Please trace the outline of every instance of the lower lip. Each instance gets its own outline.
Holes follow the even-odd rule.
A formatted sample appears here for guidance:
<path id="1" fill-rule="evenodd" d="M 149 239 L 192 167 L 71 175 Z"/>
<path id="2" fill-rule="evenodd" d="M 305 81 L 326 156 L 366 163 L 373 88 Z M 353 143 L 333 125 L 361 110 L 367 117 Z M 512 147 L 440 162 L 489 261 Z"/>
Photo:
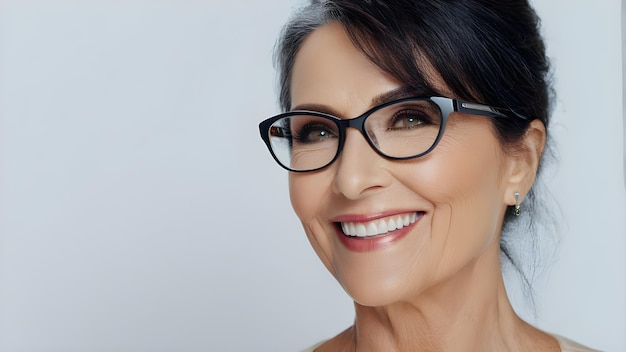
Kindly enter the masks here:
<path id="1" fill-rule="evenodd" d="M 340 241 L 349 250 L 356 252 L 369 252 L 379 250 L 393 244 L 406 236 L 421 219 L 419 219 L 413 223 L 398 230 L 393 231 L 383 235 L 368 237 L 358 237 L 348 236 L 344 234 L 339 225 L 334 226 Z"/>

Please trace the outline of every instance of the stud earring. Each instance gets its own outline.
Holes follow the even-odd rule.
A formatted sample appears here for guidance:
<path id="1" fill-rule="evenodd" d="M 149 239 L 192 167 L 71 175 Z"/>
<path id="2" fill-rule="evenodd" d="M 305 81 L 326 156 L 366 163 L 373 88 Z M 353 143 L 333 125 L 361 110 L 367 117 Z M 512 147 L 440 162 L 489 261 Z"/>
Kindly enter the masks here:
<path id="1" fill-rule="evenodd" d="M 515 216 L 520 216 L 520 207 L 519 198 L 520 194 L 517 192 L 516 191 L 514 195 L 515 199 L 515 205 L 514 212 L 513 212 Z"/>

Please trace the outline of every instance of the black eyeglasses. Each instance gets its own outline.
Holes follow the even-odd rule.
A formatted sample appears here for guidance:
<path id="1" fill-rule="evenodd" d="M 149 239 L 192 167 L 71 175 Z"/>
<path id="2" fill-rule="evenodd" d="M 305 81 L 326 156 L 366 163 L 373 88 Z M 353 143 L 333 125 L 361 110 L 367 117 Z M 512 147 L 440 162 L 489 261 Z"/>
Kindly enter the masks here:
<path id="1" fill-rule="evenodd" d="M 331 115 L 312 111 L 292 111 L 269 118 L 259 124 L 260 133 L 271 154 L 281 167 L 294 172 L 305 172 L 319 170 L 333 163 L 339 155 L 345 142 L 346 130 L 349 126 L 358 129 L 373 149 L 382 156 L 394 160 L 403 160 L 421 157 L 434 149 L 442 137 L 450 113 L 455 112 L 491 117 L 511 117 L 525 120 L 529 119 L 510 110 L 443 97 L 431 97 L 429 98 L 406 98 L 384 103 L 369 110 L 360 116 L 350 119 L 341 119 Z"/>

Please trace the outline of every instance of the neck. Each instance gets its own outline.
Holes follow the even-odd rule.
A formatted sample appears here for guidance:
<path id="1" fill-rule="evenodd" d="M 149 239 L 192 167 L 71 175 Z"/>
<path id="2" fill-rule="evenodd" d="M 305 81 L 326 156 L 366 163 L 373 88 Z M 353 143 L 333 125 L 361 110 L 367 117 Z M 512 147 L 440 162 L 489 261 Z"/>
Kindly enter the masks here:
<path id="1" fill-rule="evenodd" d="M 354 326 L 345 332 L 355 351 L 394 351 L 407 350 L 408 345 L 412 351 L 499 351 L 543 350 L 529 347 L 529 342 L 535 346 L 537 339 L 547 343 L 548 336 L 531 327 L 520 319 L 513 310 L 506 294 L 500 268 L 498 248 L 488 248 L 478 259 L 441 284 L 411 300 L 382 307 L 367 307 L 355 303 L 356 317 Z"/>

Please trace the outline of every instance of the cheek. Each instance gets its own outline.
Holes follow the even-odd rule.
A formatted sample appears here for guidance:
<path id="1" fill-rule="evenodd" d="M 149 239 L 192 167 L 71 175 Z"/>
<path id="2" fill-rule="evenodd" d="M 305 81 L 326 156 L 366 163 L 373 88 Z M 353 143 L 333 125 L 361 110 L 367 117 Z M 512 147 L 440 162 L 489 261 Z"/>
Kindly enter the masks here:
<path id="1" fill-rule="evenodd" d="M 314 250 L 329 271 L 333 272 L 330 258 L 332 253 L 331 244 L 324 227 L 325 223 L 323 210 L 325 209 L 325 200 L 332 184 L 332 179 L 326 172 L 300 174 L 296 173 L 290 173 L 289 180 L 290 199 L 294 210 L 301 222 L 306 235 Z"/>
<path id="2" fill-rule="evenodd" d="M 329 184 L 328 177 L 324 177 L 323 173 L 307 174 L 290 173 L 289 178 L 289 189 L 291 203 L 293 208 L 300 220 L 304 223 L 308 223 L 317 217 L 322 206 L 323 199 Z"/>
<path id="3" fill-rule="evenodd" d="M 440 269 L 448 271 L 451 266 L 460 266 L 473 258 L 478 257 L 497 235 L 503 208 L 502 199 L 502 156 L 497 144 L 492 135 L 484 136 L 477 135 L 470 140 L 460 140 L 453 137 L 448 139 L 438 147 L 437 153 L 420 165 L 418 176 L 419 180 L 420 193 L 433 204 L 433 208 L 431 242 L 440 259 L 435 262 Z"/>

